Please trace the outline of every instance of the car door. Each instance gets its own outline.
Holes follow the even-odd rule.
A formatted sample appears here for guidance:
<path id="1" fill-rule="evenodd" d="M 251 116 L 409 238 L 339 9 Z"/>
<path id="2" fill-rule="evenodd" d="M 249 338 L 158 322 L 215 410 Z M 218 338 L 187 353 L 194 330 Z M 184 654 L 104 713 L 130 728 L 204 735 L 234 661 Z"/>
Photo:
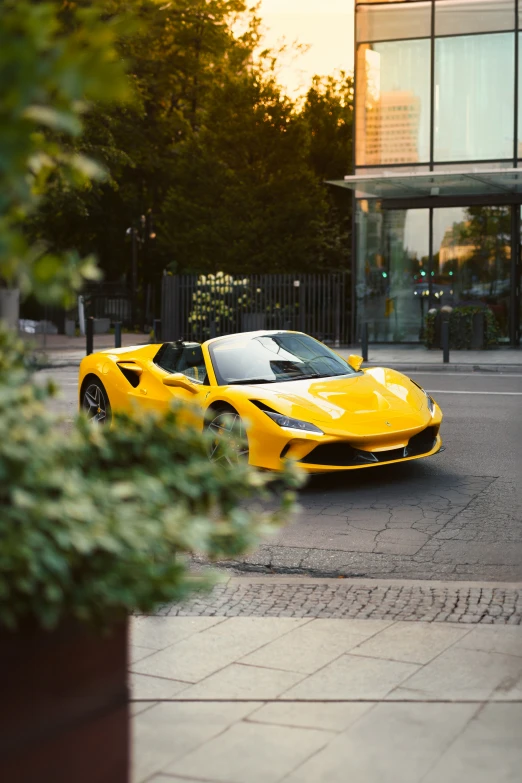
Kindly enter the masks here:
<path id="1" fill-rule="evenodd" d="M 141 409 L 164 413 L 168 410 L 173 401 L 184 403 L 185 407 L 181 415 L 182 420 L 189 421 L 194 424 L 202 425 L 203 421 L 202 404 L 209 391 L 207 370 L 200 344 L 173 344 L 164 345 L 153 359 L 147 363 L 141 378 L 139 386 L 135 388 L 131 394 Z"/>

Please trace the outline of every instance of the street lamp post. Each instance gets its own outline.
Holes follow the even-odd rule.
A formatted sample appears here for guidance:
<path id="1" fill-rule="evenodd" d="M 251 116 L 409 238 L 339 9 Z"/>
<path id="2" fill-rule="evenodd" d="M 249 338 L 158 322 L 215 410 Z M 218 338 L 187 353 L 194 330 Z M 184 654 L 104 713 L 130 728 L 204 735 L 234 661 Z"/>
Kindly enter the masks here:
<path id="1" fill-rule="evenodd" d="M 139 246 L 143 247 L 145 254 L 147 253 L 148 243 L 156 238 L 156 235 L 153 222 L 152 210 L 149 209 L 146 214 L 142 214 L 138 221 L 134 222 L 132 226 L 127 229 L 126 233 L 131 239 L 131 277 L 132 283 L 131 308 L 132 328 L 136 325 L 137 310 L 138 280 L 138 254 Z"/>

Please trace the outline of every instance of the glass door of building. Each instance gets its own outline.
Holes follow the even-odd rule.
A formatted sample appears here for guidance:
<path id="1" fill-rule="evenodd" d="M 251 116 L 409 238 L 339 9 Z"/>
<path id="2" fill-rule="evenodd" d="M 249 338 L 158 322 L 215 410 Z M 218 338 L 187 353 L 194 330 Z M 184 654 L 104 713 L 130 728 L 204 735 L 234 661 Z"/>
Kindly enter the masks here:
<path id="1" fill-rule="evenodd" d="M 356 292 L 358 323 L 367 322 L 370 342 L 417 342 L 423 339 L 424 319 L 428 309 L 429 271 L 429 209 L 387 210 L 372 202 L 366 202 L 360 209 L 358 216 L 358 255 Z"/>
<path id="2" fill-rule="evenodd" d="M 434 302 L 437 307 L 447 305 L 453 307 L 473 307 L 480 311 L 489 311 L 489 317 L 499 342 L 508 342 L 510 334 L 511 290 L 511 206 L 470 206 L 465 207 L 448 207 L 435 209 L 433 215 L 433 253 L 432 282 Z"/>
<path id="3" fill-rule="evenodd" d="M 513 295 L 512 260 L 512 207 L 484 205 L 441 207 L 432 209 L 432 245 L 430 249 L 430 209 L 386 209 L 380 201 L 358 201 L 357 214 L 357 253 L 356 310 L 358 328 L 364 322 L 368 323 L 369 339 L 373 342 L 423 342 L 426 317 L 429 308 L 473 308 L 484 313 L 488 321 L 488 332 L 495 341 L 507 343 L 513 338 L 514 318 L 521 318 L 513 309 L 517 301 Z"/>

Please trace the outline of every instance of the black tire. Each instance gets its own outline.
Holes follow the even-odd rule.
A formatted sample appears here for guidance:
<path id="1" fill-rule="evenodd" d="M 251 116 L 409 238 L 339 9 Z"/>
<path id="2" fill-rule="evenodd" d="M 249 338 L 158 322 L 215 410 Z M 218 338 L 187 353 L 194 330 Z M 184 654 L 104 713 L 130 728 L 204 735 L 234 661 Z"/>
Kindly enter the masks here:
<path id="1" fill-rule="evenodd" d="M 94 376 L 90 376 L 83 384 L 81 395 L 81 408 L 86 415 L 89 422 L 94 426 L 105 426 L 110 425 L 112 417 L 112 413 L 108 395 L 102 382 Z"/>
<path id="2" fill-rule="evenodd" d="M 243 421 L 235 409 L 231 407 L 225 407 L 218 409 L 207 412 L 207 421 L 205 429 L 215 436 L 209 447 L 209 459 L 216 462 L 222 460 L 227 462 L 232 466 L 242 463 L 248 463 L 249 457 L 249 450 L 247 434 Z M 222 448 L 223 442 L 227 442 L 228 448 Z"/>

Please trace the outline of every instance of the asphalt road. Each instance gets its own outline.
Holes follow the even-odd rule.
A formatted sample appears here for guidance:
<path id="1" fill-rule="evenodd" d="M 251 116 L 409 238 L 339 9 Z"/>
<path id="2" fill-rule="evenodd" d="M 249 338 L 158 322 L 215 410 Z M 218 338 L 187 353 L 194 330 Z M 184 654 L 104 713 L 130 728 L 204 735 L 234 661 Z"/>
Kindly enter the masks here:
<path id="1" fill-rule="evenodd" d="M 522 579 L 522 375 L 469 373 L 419 372 L 411 376 L 432 394 L 444 411 L 442 430 L 445 451 L 428 459 L 312 478 L 300 494 L 301 511 L 297 519 L 241 563 L 234 564 L 238 569 L 286 573 L 424 579 L 517 581 Z M 73 367 L 39 372 L 39 378 L 52 377 L 62 387 L 62 398 L 54 402 L 55 409 L 71 419 L 76 409 L 76 371 Z"/>

